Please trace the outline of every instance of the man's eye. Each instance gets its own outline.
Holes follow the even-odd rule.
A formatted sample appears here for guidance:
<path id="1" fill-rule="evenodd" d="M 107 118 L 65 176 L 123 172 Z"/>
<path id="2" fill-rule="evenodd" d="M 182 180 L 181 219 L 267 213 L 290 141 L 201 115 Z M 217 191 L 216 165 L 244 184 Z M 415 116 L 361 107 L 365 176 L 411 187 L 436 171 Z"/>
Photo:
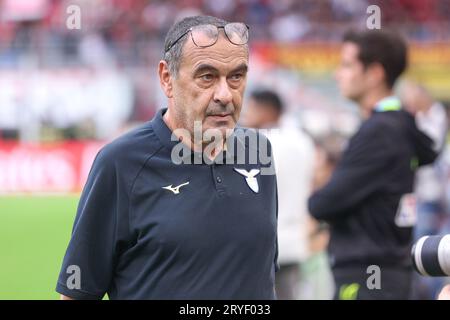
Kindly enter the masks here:
<path id="1" fill-rule="evenodd" d="M 235 74 L 230 77 L 232 79 L 230 80 L 236 81 L 241 80 L 243 76 L 243 74 L 239 73 L 237 74 Z"/>
<path id="2" fill-rule="evenodd" d="M 213 80 L 213 75 L 211 74 L 203 74 L 205 75 L 201 75 L 200 78 L 204 81 L 208 81 L 208 82 Z"/>

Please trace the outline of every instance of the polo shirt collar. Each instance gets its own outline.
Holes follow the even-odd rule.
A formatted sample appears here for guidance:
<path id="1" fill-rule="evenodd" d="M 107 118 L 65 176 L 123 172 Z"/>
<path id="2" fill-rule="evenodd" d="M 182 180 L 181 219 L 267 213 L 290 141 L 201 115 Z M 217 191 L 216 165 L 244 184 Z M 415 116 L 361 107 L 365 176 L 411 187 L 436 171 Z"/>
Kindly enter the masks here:
<path id="1" fill-rule="evenodd" d="M 158 111 L 154 118 L 151 122 L 156 135 L 159 139 L 163 146 L 171 152 L 174 147 L 181 142 L 172 132 L 165 122 L 163 117 L 168 108 L 163 108 Z M 232 157 L 235 161 L 238 157 L 237 152 L 230 153 L 225 151 L 218 154 L 216 158 L 210 161 L 217 162 L 222 161 L 222 163 L 226 163 L 223 159 L 224 155 L 226 160 L 230 160 Z M 227 140 L 227 144 L 232 140 L 230 139 L 235 139 L 236 143 L 235 147 L 235 151 L 245 151 L 245 142 L 238 136 L 233 133 Z M 202 159 L 203 156 L 201 152 L 196 152 L 189 149 L 189 152 L 185 152 L 183 160 L 188 160 L 189 157 L 191 161 L 187 163 L 196 163 L 194 160 L 196 157 Z M 236 129 L 233 130 L 236 132 Z"/>
<path id="2" fill-rule="evenodd" d="M 159 139 L 163 146 L 170 150 L 179 143 L 181 142 L 174 134 L 172 138 L 172 132 L 169 128 L 165 122 L 163 117 L 168 108 L 164 108 L 159 110 L 156 114 L 154 118 L 151 122 L 156 135 Z"/>

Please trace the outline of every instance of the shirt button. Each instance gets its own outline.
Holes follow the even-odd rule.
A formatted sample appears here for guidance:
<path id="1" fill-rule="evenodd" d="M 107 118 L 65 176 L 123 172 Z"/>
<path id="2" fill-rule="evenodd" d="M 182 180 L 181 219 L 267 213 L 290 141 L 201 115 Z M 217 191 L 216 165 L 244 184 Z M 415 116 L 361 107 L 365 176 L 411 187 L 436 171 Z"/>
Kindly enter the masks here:
<path id="1" fill-rule="evenodd" d="M 219 183 L 223 182 L 222 181 L 221 177 L 217 176 L 216 179 L 217 182 Z"/>

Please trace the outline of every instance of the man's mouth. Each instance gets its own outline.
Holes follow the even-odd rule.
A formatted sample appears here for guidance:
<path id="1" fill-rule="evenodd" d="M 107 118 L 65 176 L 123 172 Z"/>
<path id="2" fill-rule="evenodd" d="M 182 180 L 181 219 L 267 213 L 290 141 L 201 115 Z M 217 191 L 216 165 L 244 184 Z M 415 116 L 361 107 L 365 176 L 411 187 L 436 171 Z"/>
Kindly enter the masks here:
<path id="1" fill-rule="evenodd" d="M 232 115 L 229 113 L 225 113 L 223 114 L 212 114 L 207 117 L 212 117 L 218 119 L 222 119 L 222 120 L 227 118 L 228 117 Z"/>

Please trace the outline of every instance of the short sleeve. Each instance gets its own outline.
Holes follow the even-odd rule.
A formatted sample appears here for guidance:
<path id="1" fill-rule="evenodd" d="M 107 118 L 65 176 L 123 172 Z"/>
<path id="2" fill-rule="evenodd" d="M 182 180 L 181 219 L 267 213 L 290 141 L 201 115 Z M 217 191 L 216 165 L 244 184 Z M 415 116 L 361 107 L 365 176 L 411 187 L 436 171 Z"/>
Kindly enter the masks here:
<path id="1" fill-rule="evenodd" d="M 97 156 L 91 169 L 80 199 L 70 241 L 64 257 L 57 284 L 56 291 L 71 298 L 80 299 L 101 299 L 108 290 L 110 286 L 116 260 L 116 250 L 118 239 L 117 229 L 120 217 L 120 212 L 125 200 L 119 197 L 118 179 L 114 160 L 107 156 L 102 150 Z M 78 270 L 79 282 L 73 277 Z"/>

